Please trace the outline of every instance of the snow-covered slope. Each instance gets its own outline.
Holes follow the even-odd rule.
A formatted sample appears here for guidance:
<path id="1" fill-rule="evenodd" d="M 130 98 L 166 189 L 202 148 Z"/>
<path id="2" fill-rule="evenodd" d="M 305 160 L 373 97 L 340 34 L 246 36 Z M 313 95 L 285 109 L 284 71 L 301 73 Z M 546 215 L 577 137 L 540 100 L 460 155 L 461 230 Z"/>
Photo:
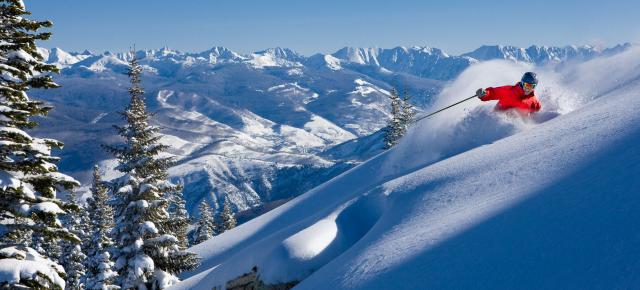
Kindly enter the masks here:
<path id="1" fill-rule="evenodd" d="M 266 283 L 301 281 L 296 289 L 453 289 L 486 288 L 496 289 L 587 288 L 627 289 L 639 285 L 640 270 L 639 257 L 640 229 L 631 222 L 640 219 L 640 200 L 638 196 L 640 165 L 640 92 L 640 50 L 633 49 L 612 57 L 603 57 L 556 72 L 540 72 L 547 85 L 540 88 L 545 105 L 541 114 L 535 120 L 492 112 L 491 105 L 476 102 L 419 123 L 397 147 L 373 158 L 270 212 L 191 249 L 203 257 L 203 265 L 173 289 L 197 289 L 220 286 L 257 266 L 259 277 Z M 498 82 L 511 72 L 531 68 L 502 62 L 493 62 L 472 67 L 442 92 L 438 101 L 446 103 L 476 78 L 484 82 Z M 495 71 L 493 80 L 485 79 Z"/>

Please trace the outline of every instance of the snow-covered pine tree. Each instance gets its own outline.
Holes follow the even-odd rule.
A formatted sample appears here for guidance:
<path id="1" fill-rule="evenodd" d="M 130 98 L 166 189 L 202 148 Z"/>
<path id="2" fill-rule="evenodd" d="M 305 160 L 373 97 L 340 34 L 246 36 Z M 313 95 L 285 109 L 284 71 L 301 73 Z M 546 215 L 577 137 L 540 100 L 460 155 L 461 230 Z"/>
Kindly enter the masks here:
<path id="1" fill-rule="evenodd" d="M 385 128 L 384 143 L 384 148 L 388 149 L 396 145 L 399 140 L 404 134 L 404 127 L 402 117 L 402 101 L 398 95 L 396 88 L 392 88 L 391 93 L 389 97 L 391 101 L 390 106 L 391 104 L 391 117 L 388 122 Z"/>
<path id="2" fill-rule="evenodd" d="M 110 259 L 109 249 L 113 246 L 113 241 L 110 237 L 110 233 L 113 227 L 113 211 L 111 207 L 108 203 L 109 198 L 107 189 L 103 184 L 97 165 L 93 170 L 93 178 L 91 192 L 93 196 L 87 200 L 91 227 L 91 235 L 87 242 L 87 251 L 88 257 L 86 265 L 86 270 L 85 281 L 86 289 L 105 290 L 113 290 L 121 288 L 114 284 L 117 273 L 112 270 L 114 264 Z"/>
<path id="3" fill-rule="evenodd" d="M 20 227 L 11 235 L 6 235 L 0 236 L 0 244 L 22 244 L 31 247 L 32 243 L 33 236 L 33 232 L 27 227 Z M 14 219 L 14 222 L 19 225 L 27 223 L 27 219 L 19 216 Z"/>
<path id="4" fill-rule="evenodd" d="M 83 252 L 80 244 L 67 241 L 62 241 L 62 254 L 60 258 L 60 263 L 64 268 L 66 272 L 66 289 L 73 290 L 78 290 L 85 289 L 84 285 L 81 280 L 82 280 L 85 274 L 85 268 L 84 263 L 87 257 Z M 72 233 L 79 237 L 85 236 L 84 229 L 79 222 L 81 222 L 80 213 L 83 209 L 70 211 L 62 217 L 63 225 Z M 76 193 L 72 190 L 69 196 L 69 203 L 77 203 L 78 199 Z"/>
<path id="5" fill-rule="evenodd" d="M 184 197 L 182 192 L 181 187 L 176 189 L 171 196 L 170 200 L 169 213 L 170 218 L 167 223 L 166 227 L 170 232 L 173 235 L 177 238 L 181 247 L 186 249 L 188 247 L 188 243 L 187 234 L 190 222 L 186 208 Z"/>
<path id="6" fill-rule="evenodd" d="M 54 163 L 60 159 L 51 155 L 51 148 L 61 148 L 63 144 L 57 140 L 32 137 L 24 131 L 38 125 L 31 117 L 46 115 L 52 108 L 39 101 L 31 100 L 26 92 L 32 88 L 45 89 L 58 87 L 49 74 L 57 71 L 57 67 L 43 63 L 43 58 L 37 51 L 36 40 L 48 40 L 50 33 L 37 32 L 43 27 L 51 27 L 50 21 L 37 21 L 26 19 L 29 14 L 21 0 L 0 0 L 0 211 L 0 236 L 4 236 L 11 240 L 24 242 L 11 244 L 6 243 L 0 244 L 0 287 L 13 288 L 21 288 L 60 289 L 65 287 L 64 274 L 62 267 L 50 259 L 46 253 L 39 253 L 27 245 L 23 236 L 26 230 L 40 236 L 55 241 L 62 239 L 79 242 L 78 238 L 63 227 L 56 216 L 74 207 L 56 198 L 57 192 L 64 189 L 70 189 L 80 184 L 69 176 L 59 173 Z"/>
<path id="7" fill-rule="evenodd" d="M 83 204 L 85 205 L 79 204 L 81 210 L 77 213 L 78 223 L 78 231 L 77 235 L 83 243 L 81 245 L 84 252 L 86 252 L 87 245 L 91 237 L 92 229 L 92 225 L 89 213 L 88 203 Z"/>
<path id="8" fill-rule="evenodd" d="M 220 219 L 221 221 L 220 228 L 221 226 L 220 233 L 229 230 L 235 227 L 237 223 L 233 212 L 231 208 L 229 199 L 225 198 L 222 212 L 220 214 Z"/>
<path id="9" fill-rule="evenodd" d="M 84 286 L 86 290 L 86 272 L 88 257 L 88 249 L 92 235 L 92 224 L 89 213 L 89 207 L 85 200 L 85 205 L 80 205 L 80 209 L 77 214 L 78 222 L 78 232 L 77 236 L 82 240 L 80 245 L 83 253 L 85 254 L 85 258 L 82 262 L 84 267 L 85 273 L 81 278 L 81 282 Z"/>
<path id="10" fill-rule="evenodd" d="M 131 97 L 129 105 L 122 114 L 126 124 L 122 126 L 116 126 L 118 132 L 125 140 L 124 144 L 106 147 L 120 161 L 116 169 L 125 174 L 112 182 L 114 196 L 115 226 L 113 230 L 116 246 L 114 253 L 115 267 L 119 273 L 119 284 L 124 289 L 134 288 L 155 289 L 165 288 L 177 282 L 177 274 L 183 271 L 194 269 L 200 262 L 195 254 L 183 250 L 179 241 L 166 226 L 168 218 L 168 196 L 178 188 L 168 181 L 167 169 L 172 163 L 171 158 L 162 158 L 157 156 L 167 147 L 159 143 L 159 128 L 149 125 L 149 117 L 143 97 L 144 92 L 140 84 L 141 67 L 133 53 L 128 73 L 132 85 L 129 91 Z"/>
<path id="11" fill-rule="evenodd" d="M 58 263 L 62 254 L 62 250 L 61 241 L 53 237 L 36 232 L 31 235 L 32 239 L 29 246 L 35 250 L 40 254 L 45 255 L 53 261 Z"/>
<path id="12" fill-rule="evenodd" d="M 211 208 L 205 199 L 203 199 L 200 204 L 198 208 L 200 216 L 198 220 L 197 227 L 194 234 L 194 239 L 193 244 L 198 244 L 212 238 L 216 232 L 216 226 L 214 218 L 212 213 Z"/>
<path id="13" fill-rule="evenodd" d="M 401 106 L 401 118 L 402 122 L 401 122 L 404 128 L 403 133 L 406 133 L 409 127 L 412 123 L 415 117 L 416 113 L 414 105 L 411 102 L 411 95 L 409 94 L 407 89 L 405 89 L 403 93 L 403 96 Z"/>

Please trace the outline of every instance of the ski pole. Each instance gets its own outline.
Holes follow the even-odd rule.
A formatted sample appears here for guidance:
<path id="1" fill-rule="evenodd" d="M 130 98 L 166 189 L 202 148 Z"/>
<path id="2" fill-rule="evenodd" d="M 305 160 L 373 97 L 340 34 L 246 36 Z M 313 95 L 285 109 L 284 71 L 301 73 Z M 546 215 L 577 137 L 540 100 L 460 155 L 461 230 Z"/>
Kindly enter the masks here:
<path id="1" fill-rule="evenodd" d="M 414 123 L 423 119 L 434 115 L 440 112 L 450 108 L 464 102 L 476 97 L 478 97 L 475 95 L 460 101 L 448 106 L 438 110 L 434 112 L 427 115 L 421 117 L 413 121 L 413 123 Z"/>

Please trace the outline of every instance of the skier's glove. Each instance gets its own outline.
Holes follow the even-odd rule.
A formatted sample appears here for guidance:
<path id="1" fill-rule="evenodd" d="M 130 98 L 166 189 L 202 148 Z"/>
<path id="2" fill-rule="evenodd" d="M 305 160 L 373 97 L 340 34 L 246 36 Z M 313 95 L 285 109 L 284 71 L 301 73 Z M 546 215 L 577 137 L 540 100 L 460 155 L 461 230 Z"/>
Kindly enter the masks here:
<path id="1" fill-rule="evenodd" d="M 530 107 L 532 111 L 536 112 L 540 110 L 541 108 L 541 107 L 540 103 L 536 102 L 532 102 L 534 103 L 531 103 Z"/>
<path id="2" fill-rule="evenodd" d="M 481 88 L 476 91 L 476 95 L 478 98 L 482 98 L 482 97 L 486 96 L 486 92 L 485 89 Z"/>

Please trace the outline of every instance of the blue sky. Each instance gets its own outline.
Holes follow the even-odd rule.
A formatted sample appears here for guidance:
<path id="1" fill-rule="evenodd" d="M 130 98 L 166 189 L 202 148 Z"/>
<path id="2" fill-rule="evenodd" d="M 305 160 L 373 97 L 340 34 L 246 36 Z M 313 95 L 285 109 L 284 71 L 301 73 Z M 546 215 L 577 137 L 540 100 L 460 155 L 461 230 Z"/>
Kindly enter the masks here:
<path id="1" fill-rule="evenodd" d="M 545 0 L 527 1 L 415 1 L 411 0 L 379 1 L 303 1 L 274 0 L 268 1 L 224 1 L 202 0 L 176 1 L 111 0 L 107 1 L 79 0 L 25 0 L 27 7 L 33 14 L 33 19 L 48 19 L 54 22 L 52 39 L 40 45 L 47 47 L 59 47 L 65 50 L 124 51 L 134 44 L 140 49 L 159 48 L 165 46 L 184 51 L 201 51 L 214 46 L 224 46 L 243 54 L 277 46 L 291 48 L 305 55 L 316 53 L 331 53 L 344 46 L 367 47 L 371 46 L 386 47 L 424 45 L 433 46 L 454 54 L 470 51 L 484 44 L 527 46 L 532 44 L 547 45 L 588 44 L 607 46 L 640 40 L 640 17 L 636 16 L 640 8 L 640 1 L 549 1 Z"/>

